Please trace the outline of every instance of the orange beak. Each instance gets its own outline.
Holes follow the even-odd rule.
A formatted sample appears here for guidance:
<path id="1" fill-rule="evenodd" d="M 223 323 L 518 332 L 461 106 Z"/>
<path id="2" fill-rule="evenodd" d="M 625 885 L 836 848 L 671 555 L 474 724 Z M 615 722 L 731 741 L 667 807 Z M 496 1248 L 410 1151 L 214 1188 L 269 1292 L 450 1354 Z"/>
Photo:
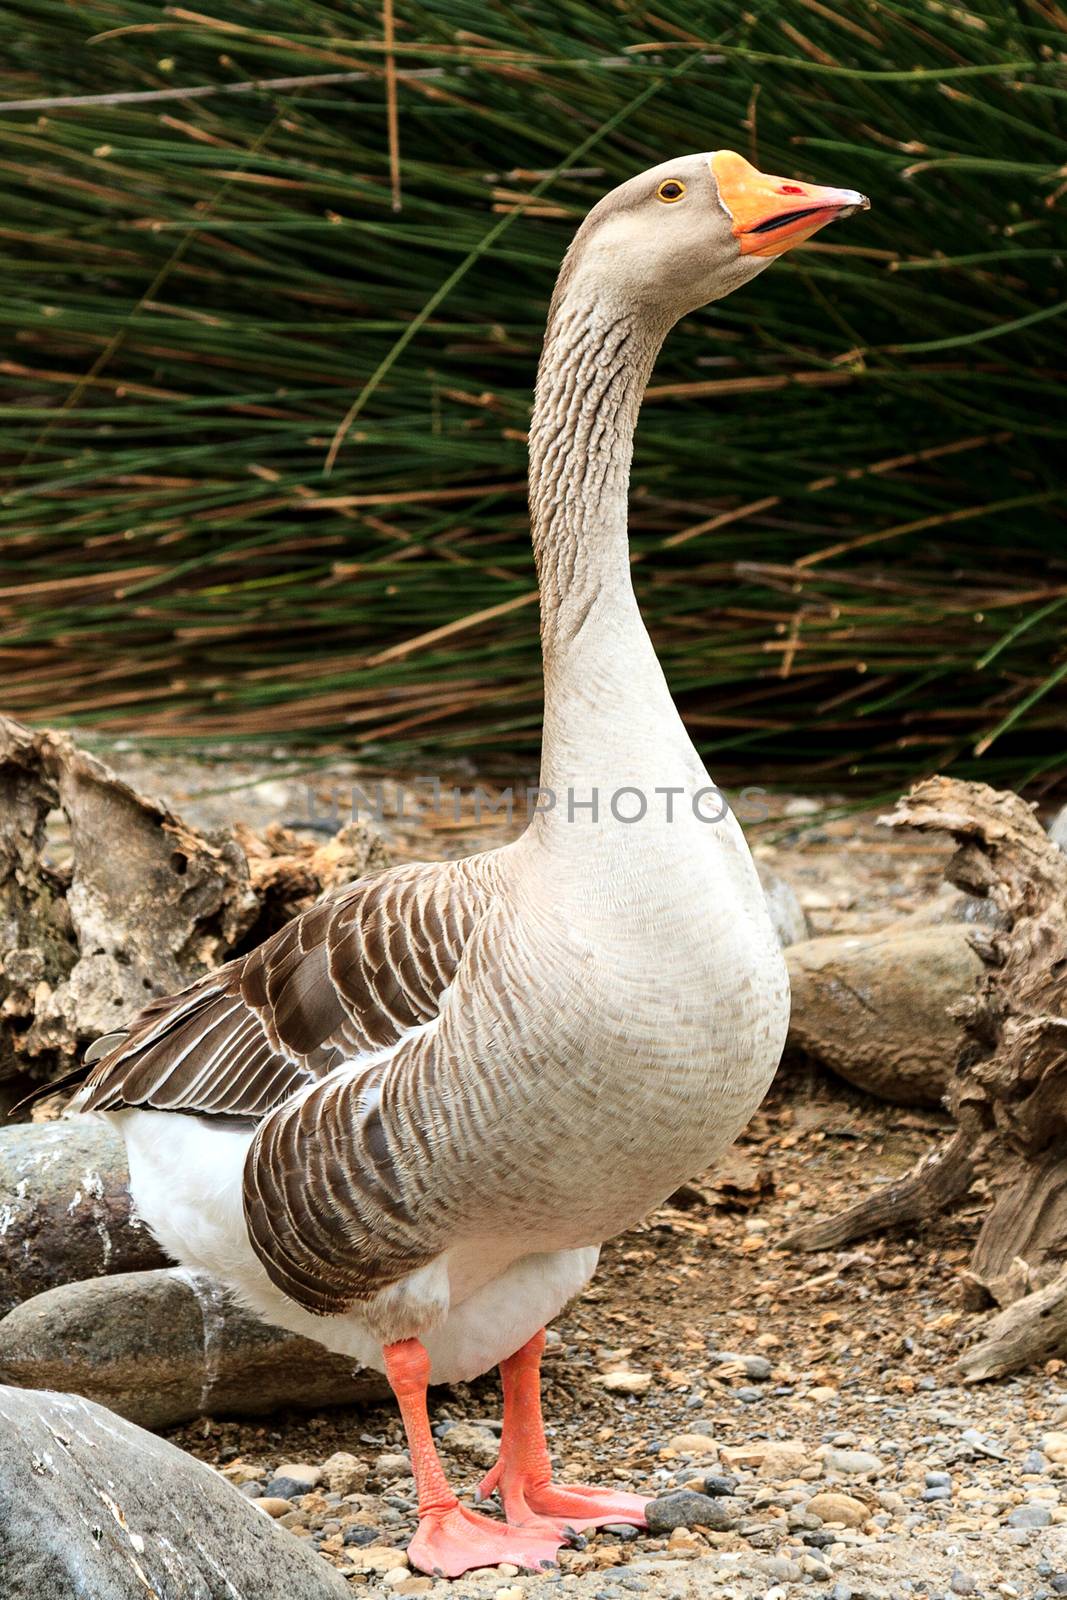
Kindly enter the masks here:
<path id="1" fill-rule="evenodd" d="M 808 239 L 828 222 L 870 207 L 868 198 L 856 191 L 824 187 L 764 174 L 734 151 L 718 151 L 709 159 L 721 201 L 733 221 L 732 232 L 739 241 L 741 254 L 768 257 L 777 256 Z"/>

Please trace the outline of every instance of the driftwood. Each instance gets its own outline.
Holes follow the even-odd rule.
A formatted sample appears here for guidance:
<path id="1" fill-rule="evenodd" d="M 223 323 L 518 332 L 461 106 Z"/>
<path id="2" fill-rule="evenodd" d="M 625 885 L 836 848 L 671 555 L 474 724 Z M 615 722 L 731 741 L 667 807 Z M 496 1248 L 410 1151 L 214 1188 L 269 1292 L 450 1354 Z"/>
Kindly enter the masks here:
<path id="1" fill-rule="evenodd" d="M 858 1239 L 894 1226 L 922 1221 L 937 1214 L 968 1191 L 974 1177 L 976 1162 L 985 1142 L 977 1133 L 975 1119 L 969 1115 L 945 1148 L 927 1153 L 910 1173 L 831 1218 L 817 1220 L 795 1229 L 782 1241 L 784 1248 L 805 1251 L 837 1250 Z"/>
<path id="2" fill-rule="evenodd" d="M 974 939 L 984 967 L 973 992 L 955 1010 L 964 1037 L 947 1102 L 960 1128 L 942 1157 L 925 1161 L 892 1193 L 875 1195 L 832 1222 L 797 1230 L 789 1242 L 798 1248 L 828 1248 L 821 1240 L 849 1240 L 894 1222 L 932 1215 L 964 1192 L 977 1156 L 986 1156 L 993 1202 L 976 1244 L 967 1278 L 971 1302 L 1008 1308 L 990 1323 L 987 1337 L 962 1358 L 959 1374 L 973 1381 L 1067 1348 L 1067 966 L 1067 860 L 1021 797 L 976 784 L 935 777 L 918 785 L 886 820 L 890 826 L 949 832 L 959 845 L 946 876 L 967 893 L 991 900 L 999 913 L 998 924 Z"/>
<path id="3" fill-rule="evenodd" d="M 364 825 L 350 825 L 329 843 L 303 841 L 287 830 L 199 832 L 160 801 L 140 793 L 62 733 L 33 730 L 0 715 L 0 1111 L 41 1081 L 50 1081 L 69 1069 L 83 1045 L 121 1025 L 155 996 L 176 991 L 269 934 L 334 884 L 388 863 L 379 836 Z"/>
<path id="4" fill-rule="evenodd" d="M 1067 1269 L 1048 1285 L 1015 1301 L 988 1321 L 982 1339 L 963 1354 L 957 1363 L 957 1373 L 967 1383 L 998 1377 L 1061 1355 L 1067 1346 L 1067 1274 Z"/>

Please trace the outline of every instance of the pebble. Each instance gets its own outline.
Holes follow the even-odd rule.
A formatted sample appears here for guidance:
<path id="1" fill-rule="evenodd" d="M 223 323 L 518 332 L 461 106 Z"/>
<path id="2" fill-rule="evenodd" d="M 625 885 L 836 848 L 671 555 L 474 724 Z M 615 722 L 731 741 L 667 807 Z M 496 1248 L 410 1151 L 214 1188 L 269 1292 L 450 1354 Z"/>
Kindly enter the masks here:
<path id="1" fill-rule="evenodd" d="M 609 1534 L 625 1542 L 633 1541 L 640 1537 L 640 1530 L 632 1524 L 603 1524 L 602 1532 Z"/>
<path id="2" fill-rule="evenodd" d="M 679 1455 L 696 1455 L 717 1454 L 718 1447 L 714 1439 L 707 1435 L 699 1433 L 686 1433 L 674 1435 L 670 1438 L 668 1447 Z"/>
<path id="3" fill-rule="evenodd" d="M 260 1496 L 251 1502 L 272 1518 L 278 1518 L 289 1513 L 292 1509 L 289 1499 L 276 1496 Z"/>
<path id="4" fill-rule="evenodd" d="M 322 1469 L 306 1463 L 285 1463 L 277 1468 L 272 1478 L 267 1482 L 265 1493 L 266 1497 L 290 1500 L 303 1496 L 318 1486 L 322 1481 Z"/>
<path id="5" fill-rule="evenodd" d="M 951 1499 L 952 1493 L 951 1487 L 947 1485 L 937 1485 L 926 1488 L 921 1496 L 924 1502 L 930 1502 L 945 1501 Z"/>
<path id="6" fill-rule="evenodd" d="M 775 1555 L 760 1561 L 759 1568 L 767 1577 L 777 1582 L 800 1582 L 805 1574 L 799 1562 L 783 1556 Z"/>
<path id="7" fill-rule="evenodd" d="M 446 1452 L 460 1457 L 480 1466 L 487 1467 L 495 1465 L 499 1452 L 499 1440 L 486 1429 L 467 1422 L 456 1422 L 451 1425 L 442 1437 L 441 1443 Z"/>
<path id="8" fill-rule="evenodd" d="M 359 1524 L 351 1524 L 344 1529 L 343 1542 L 344 1546 L 365 1546 L 372 1545 L 381 1537 L 378 1528 L 370 1527 Z"/>
<path id="9" fill-rule="evenodd" d="M 638 1395 L 646 1393 L 651 1385 L 652 1379 L 651 1374 L 634 1371 L 615 1371 L 591 1377 L 590 1381 L 612 1393 L 631 1394 Z"/>
<path id="10" fill-rule="evenodd" d="M 733 1496 L 738 1486 L 738 1480 L 735 1476 L 710 1473 L 703 1477 L 703 1492 L 708 1495 L 715 1496 Z"/>
<path id="11" fill-rule="evenodd" d="M 806 1509 L 810 1515 L 816 1516 L 824 1523 L 841 1523 L 848 1527 L 860 1527 L 867 1519 L 869 1514 L 868 1507 L 862 1502 L 848 1495 L 832 1492 L 820 1492 L 807 1502 Z"/>
<path id="12" fill-rule="evenodd" d="M 842 1580 L 838 1580 L 833 1586 L 829 1593 L 829 1600 L 852 1600 L 852 1590 L 848 1583 Z"/>
<path id="13" fill-rule="evenodd" d="M 715 1365 L 740 1367 L 746 1377 L 758 1381 L 763 1381 L 770 1377 L 772 1370 L 772 1363 L 767 1357 L 741 1354 L 733 1352 L 714 1351 L 709 1353 L 709 1362 Z"/>
<path id="14" fill-rule="evenodd" d="M 930 1471 L 925 1474 L 925 1485 L 929 1488 L 934 1488 L 951 1487 L 951 1476 L 947 1472 L 941 1471 Z"/>
<path id="15" fill-rule="evenodd" d="M 699 1493 L 683 1490 L 663 1496 L 650 1502 L 646 1512 L 649 1532 L 653 1534 L 668 1533 L 679 1527 L 706 1527 L 714 1531 L 725 1531 L 733 1526 L 733 1519 L 717 1499 Z"/>
<path id="16" fill-rule="evenodd" d="M 1022 1474 L 1034 1475 L 1044 1473 L 1047 1469 L 1049 1463 L 1047 1458 L 1038 1450 L 1030 1450 L 1023 1459 L 1020 1470 Z"/>
<path id="17" fill-rule="evenodd" d="M 811 1452 L 807 1446 L 797 1441 L 776 1441 L 767 1446 L 757 1469 L 762 1477 L 787 1478 L 797 1476 L 812 1463 Z"/>
<path id="18" fill-rule="evenodd" d="M 884 1472 L 884 1462 L 870 1451 L 828 1448 L 823 1454 L 823 1473 L 847 1476 L 865 1476 Z"/>
<path id="19" fill-rule="evenodd" d="M 1052 1521 L 1052 1513 L 1048 1506 L 1032 1503 L 1016 1507 L 1007 1517 L 1007 1527 L 1017 1529 L 1038 1529 L 1048 1527 Z"/>
<path id="20" fill-rule="evenodd" d="M 958 1568 L 953 1570 L 950 1581 L 950 1588 L 955 1595 L 968 1596 L 976 1592 L 977 1586 L 975 1578 L 968 1572 Z"/>
<path id="21" fill-rule="evenodd" d="M 410 1566 L 407 1552 L 402 1549 L 384 1546 L 369 1546 L 353 1554 L 350 1559 L 354 1570 L 358 1572 L 383 1574 L 398 1569 L 406 1569 Z"/>
<path id="22" fill-rule="evenodd" d="M 1053 1592 L 1059 1594 L 1067 1594 L 1067 1573 L 1057 1573 L 1050 1576 L 1050 1586 Z"/>
<path id="23" fill-rule="evenodd" d="M 384 1453 L 375 1458 L 374 1469 L 377 1476 L 384 1481 L 389 1481 L 410 1475 L 411 1471 L 410 1459 L 406 1454 L 392 1453 Z"/>
<path id="24" fill-rule="evenodd" d="M 346 1451 L 337 1451 L 327 1458 L 322 1464 L 322 1479 L 328 1487 L 330 1491 L 342 1495 L 360 1493 L 365 1487 L 368 1475 L 367 1464 Z"/>
<path id="25" fill-rule="evenodd" d="M 1062 1464 L 1067 1463 L 1067 1433 L 1054 1431 L 1045 1435 L 1041 1442 L 1041 1449 L 1046 1458 L 1054 1464 Z"/>

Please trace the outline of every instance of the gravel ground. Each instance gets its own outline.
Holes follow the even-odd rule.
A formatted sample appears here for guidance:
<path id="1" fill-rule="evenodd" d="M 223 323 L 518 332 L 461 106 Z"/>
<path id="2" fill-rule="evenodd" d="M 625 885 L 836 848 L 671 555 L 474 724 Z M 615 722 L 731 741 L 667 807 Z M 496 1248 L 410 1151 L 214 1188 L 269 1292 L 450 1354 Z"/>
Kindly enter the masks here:
<path id="1" fill-rule="evenodd" d="M 778 1247 L 789 1228 L 897 1177 L 945 1133 L 946 1118 L 887 1107 L 824 1078 L 797 1069 L 780 1076 L 763 1108 L 720 1169 L 687 1187 L 641 1228 L 609 1244 L 594 1284 L 557 1322 L 545 1360 L 545 1412 L 560 1480 L 622 1485 L 650 1495 L 708 1494 L 675 1508 L 673 1533 L 600 1533 L 561 1554 L 559 1572 L 531 1577 L 506 1568 L 470 1574 L 449 1587 L 410 1572 L 403 1547 L 414 1529 L 414 1492 L 398 1417 L 392 1408 L 278 1416 L 263 1425 L 217 1420 L 171 1431 L 176 1442 L 215 1465 L 361 1588 L 513 1600 L 565 1591 L 601 1600 L 716 1595 L 731 1600 L 822 1594 L 833 1600 L 979 1594 L 1031 1600 L 1067 1592 L 1067 1372 L 1055 1361 L 1043 1371 L 971 1389 L 953 1381 L 953 1360 L 983 1320 L 962 1308 L 961 1276 L 985 1207 L 981 1181 L 951 1217 L 832 1255 L 796 1256 Z M 755 852 L 793 883 L 815 933 L 875 928 L 918 911 L 937 890 L 947 847 L 885 834 L 871 813 L 840 817 L 805 797 L 773 798 L 768 818 L 747 828 Z M 357 777 L 350 766 L 298 775 L 228 759 L 217 765 L 107 752 L 132 782 L 159 792 L 200 826 L 240 816 L 255 826 L 320 817 Z M 494 1456 L 500 1400 L 491 1376 L 433 1397 L 442 1452 L 458 1492 L 467 1497 Z M 457 811 L 388 820 L 383 828 L 396 857 L 455 855 L 505 840 L 517 827 L 475 815 L 468 799 Z"/>

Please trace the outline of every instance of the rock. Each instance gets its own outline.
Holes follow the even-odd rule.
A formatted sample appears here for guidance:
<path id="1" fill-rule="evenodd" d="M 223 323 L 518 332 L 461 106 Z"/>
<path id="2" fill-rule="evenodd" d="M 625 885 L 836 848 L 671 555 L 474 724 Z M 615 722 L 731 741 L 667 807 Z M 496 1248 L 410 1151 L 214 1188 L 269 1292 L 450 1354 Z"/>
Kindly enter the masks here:
<path id="1" fill-rule="evenodd" d="M 712 1351 L 708 1357 L 709 1363 L 724 1366 L 736 1367 L 752 1380 L 762 1381 L 770 1377 L 773 1369 L 771 1361 L 766 1357 L 755 1355 L 747 1355 L 731 1352 Z M 723 1375 L 715 1373 L 716 1378 Z"/>
<path id="2" fill-rule="evenodd" d="M 292 1509 L 288 1498 L 274 1495 L 261 1495 L 254 1498 L 252 1502 L 262 1511 L 272 1518 L 279 1518 L 289 1513 Z"/>
<path id="3" fill-rule="evenodd" d="M 75 1116 L 63 1121 L 0 1128 L 0 1318 L 23 1301 L 58 1284 L 109 1274 L 163 1266 L 168 1259 L 149 1232 L 132 1214 L 124 1143 L 119 1132 L 91 1116 Z"/>
<path id="4" fill-rule="evenodd" d="M 641 1395 L 647 1392 L 652 1382 L 651 1374 L 634 1371 L 615 1371 L 593 1376 L 589 1381 L 610 1392 L 615 1393 Z"/>
<path id="5" fill-rule="evenodd" d="M 837 1449 L 830 1447 L 823 1452 L 823 1470 L 825 1475 L 856 1476 L 868 1476 L 880 1473 L 884 1470 L 884 1465 L 880 1458 L 868 1451 L 847 1449 Z"/>
<path id="6" fill-rule="evenodd" d="M 758 1464 L 758 1472 L 762 1478 L 794 1478 L 813 1463 L 811 1452 L 805 1444 L 797 1441 L 774 1441 L 767 1445 Z"/>
<path id="7" fill-rule="evenodd" d="M 971 945 L 968 929 L 955 923 L 938 927 L 897 926 L 869 935 L 842 934 L 815 939 L 789 947 L 786 957 L 793 996 L 787 1048 L 825 1065 L 861 1089 L 892 1102 L 912 1106 L 940 1106 L 956 1062 L 963 1035 L 950 1010 L 971 993 L 985 966 Z"/>
<path id="8" fill-rule="evenodd" d="M 803 1580 L 804 1570 L 799 1562 L 785 1556 L 773 1555 L 762 1559 L 758 1563 L 759 1570 L 768 1578 L 777 1583 L 796 1583 Z"/>
<path id="9" fill-rule="evenodd" d="M 703 1492 L 709 1495 L 719 1497 L 733 1496 L 738 1485 L 738 1479 L 732 1475 L 708 1474 L 703 1479 Z"/>
<path id="10" fill-rule="evenodd" d="M 805 1509 L 812 1515 L 818 1517 L 822 1523 L 840 1523 L 848 1527 L 860 1527 L 867 1520 L 869 1513 L 868 1507 L 862 1502 L 845 1494 L 827 1491 L 816 1494 L 807 1503 Z"/>
<path id="11" fill-rule="evenodd" d="M 369 1546 L 354 1553 L 350 1558 L 353 1569 L 359 1572 L 383 1574 L 396 1569 L 407 1569 L 410 1564 L 406 1550 L 385 1546 Z"/>
<path id="12" fill-rule="evenodd" d="M 717 1454 L 717 1445 L 713 1438 L 707 1435 L 699 1433 L 685 1433 L 672 1436 L 669 1441 L 669 1448 L 678 1454 L 701 1456 L 711 1454 Z"/>
<path id="13" fill-rule="evenodd" d="M 368 1476 L 368 1467 L 363 1461 L 348 1452 L 337 1451 L 322 1463 L 322 1478 L 331 1492 L 343 1495 L 361 1493 L 365 1487 Z"/>
<path id="14" fill-rule="evenodd" d="M 445 1451 L 482 1467 L 490 1467 L 496 1464 L 499 1452 L 499 1440 L 487 1430 L 467 1422 L 457 1422 L 448 1426 L 440 1441 Z"/>
<path id="15" fill-rule="evenodd" d="M 1041 1444 L 1042 1452 L 1049 1462 L 1057 1465 L 1067 1463 L 1067 1433 L 1061 1432 L 1050 1432 L 1043 1437 Z"/>
<path id="16" fill-rule="evenodd" d="M 312 1491 L 322 1482 L 322 1473 L 320 1468 L 304 1463 L 286 1463 L 279 1466 L 273 1476 L 266 1485 L 266 1496 L 289 1500 L 300 1497 Z"/>
<path id="17" fill-rule="evenodd" d="M 952 1479 L 950 1474 L 943 1471 L 936 1470 L 926 1472 L 924 1481 L 927 1488 L 951 1488 Z"/>
<path id="18" fill-rule="evenodd" d="M 971 1573 L 960 1569 L 954 1569 L 950 1579 L 950 1589 L 955 1595 L 968 1596 L 974 1594 L 977 1588 L 976 1580 Z"/>
<path id="19" fill-rule="evenodd" d="M 733 1527 L 733 1519 L 717 1499 L 695 1492 L 682 1490 L 659 1497 L 648 1504 L 646 1514 L 649 1532 L 653 1534 L 669 1533 L 679 1527 L 689 1528 L 702 1527 L 715 1531 L 725 1531 Z"/>
<path id="20" fill-rule="evenodd" d="M 411 1475 L 411 1463 L 410 1458 L 407 1454 L 399 1453 L 384 1453 L 375 1458 L 374 1469 L 378 1478 L 384 1481 L 390 1481 Z"/>
<path id="21" fill-rule="evenodd" d="M 1017 1507 L 1011 1511 L 1007 1518 L 1007 1527 L 1017 1529 L 1041 1529 L 1049 1526 L 1052 1521 L 1052 1513 L 1050 1508 L 1042 1504 L 1029 1503 Z"/>
<path id="22" fill-rule="evenodd" d="M 92 1600 L 144 1600 L 151 1595 L 227 1600 L 246 1595 L 262 1600 L 347 1600 L 349 1587 L 309 1546 L 279 1530 L 219 1474 L 171 1445 L 78 1396 L 0 1387 L 0 1571 L 14 1578 L 14 1589 L 3 1583 L 3 1592 L 52 1600 L 91 1595 Z"/>
<path id="23" fill-rule="evenodd" d="M 811 930 L 809 920 L 793 887 L 773 869 L 757 857 L 755 863 L 772 924 L 781 945 L 785 947 L 809 939 Z"/>
<path id="24" fill-rule="evenodd" d="M 19 1305 L 0 1322 L 0 1382 L 33 1389 L 64 1385 L 146 1427 L 162 1427 L 203 1414 L 263 1414 L 286 1404 L 312 1407 L 349 1402 L 377 1402 L 389 1394 L 385 1380 L 314 1343 L 273 1328 L 236 1306 L 216 1283 L 179 1267 L 64 1284 Z"/>

